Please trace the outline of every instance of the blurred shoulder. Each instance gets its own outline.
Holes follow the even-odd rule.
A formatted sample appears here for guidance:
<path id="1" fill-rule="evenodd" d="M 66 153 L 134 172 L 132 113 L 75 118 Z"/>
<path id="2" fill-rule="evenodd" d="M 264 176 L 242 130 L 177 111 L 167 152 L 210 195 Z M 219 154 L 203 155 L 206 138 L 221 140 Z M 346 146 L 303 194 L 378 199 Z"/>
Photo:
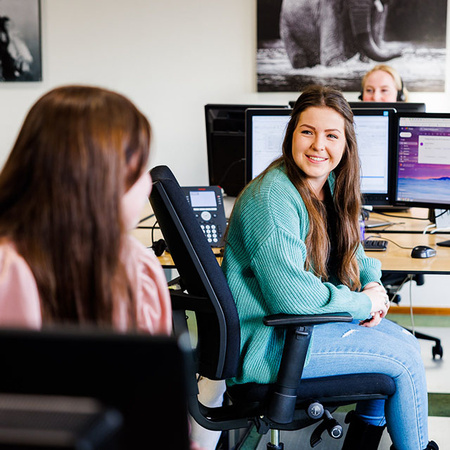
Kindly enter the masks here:
<path id="1" fill-rule="evenodd" d="M 0 325 L 5 326 L 16 326 L 32 328 L 41 328 L 42 320 L 38 288 L 33 274 L 29 266 L 23 257 L 18 253 L 14 244 L 3 238 L 0 242 Z"/>

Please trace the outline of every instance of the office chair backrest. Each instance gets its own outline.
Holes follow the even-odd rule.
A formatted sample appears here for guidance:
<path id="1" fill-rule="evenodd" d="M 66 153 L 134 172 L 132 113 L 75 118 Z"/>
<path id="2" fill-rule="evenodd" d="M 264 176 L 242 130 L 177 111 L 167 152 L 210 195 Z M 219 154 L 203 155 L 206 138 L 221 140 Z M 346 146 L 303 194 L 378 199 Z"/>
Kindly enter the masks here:
<path id="1" fill-rule="evenodd" d="M 159 166 L 152 169 L 150 173 L 153 180 L 153 188 L 149 199 L 181 279 L 182 287 L 191 295 L 203 297 L 200 301 L 205 303 L 203 311 L 196 310 L 198 337 L 197 354 L 200 374 L 212 379 L 226 379 L 236 375 L 240 350 L 240 326 L 235 303 L 223 273 L 206 239 L 182 190 L 170 169 L 165 166 Z"/>

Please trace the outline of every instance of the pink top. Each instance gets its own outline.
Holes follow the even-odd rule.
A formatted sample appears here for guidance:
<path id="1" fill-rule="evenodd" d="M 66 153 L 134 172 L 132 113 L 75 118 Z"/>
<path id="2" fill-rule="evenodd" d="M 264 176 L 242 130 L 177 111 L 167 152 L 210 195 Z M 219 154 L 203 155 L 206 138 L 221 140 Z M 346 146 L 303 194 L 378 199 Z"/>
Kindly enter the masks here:
<path id="1" fill-rule="evenodd" d="M 165 276 L 161 266 L 154 253 L 146 248 L 134 238 L 130 236 L 127 241 L 127 245 L 122 254 L 127 272 L 137 297 L 137 308 L 138 314 L 137 321 L 138 329 L 151 334 L 161 334 L 170 335 L 172 328 L 172 313 L 169 293 Z M 38 289 L 34 276 L 25 260 L 17 252 L 12 243 L 1 243 L 0 248 L 0 326 L 21 327 L 40 329 L 42 325 L 42 319 Z M 115 328 L 120 331 L 127 331 L 126 302 L 121 302 L 115 310 L 113 320 Z"/>

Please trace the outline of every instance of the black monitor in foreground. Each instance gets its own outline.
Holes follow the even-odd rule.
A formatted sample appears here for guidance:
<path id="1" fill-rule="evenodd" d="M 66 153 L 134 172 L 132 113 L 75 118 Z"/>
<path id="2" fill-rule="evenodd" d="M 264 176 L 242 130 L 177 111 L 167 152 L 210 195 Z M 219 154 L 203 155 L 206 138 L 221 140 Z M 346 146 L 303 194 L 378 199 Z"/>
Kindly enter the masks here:
<path id="1" fill-rule="evenodd" d="M 254 108 L 267 107 L 266 105 L 232 104 L 206 104 L 205 109 L 207 149 L 209 185 L 222 187 L 227 195 L 236 197 L 245 185 L 245 111 L 249 108 Z M 286 108 L 287 106 L 280 106 L 274 105 L 270 108 Z"/>
<path id="2" fill-rule="evenodd" d="M 366 109 L 354 110 L 354 120 L 361 166 L 361 190 L 364 196 L 364 203 L 368 205 L 387 205 L 391 203 L 392 175 L 391 169 L 394 146 L 393 140 L 395 135 L 395 113 L 393 109 L 387 108 L 383 109 Z M 259 175 L 270 163 L 282 154 L 282 146 L 286 129 L 292 110 L 262 109 L 248 109 L 246 113 L 246 168 L 247 182 Z"/>
<path id="3" fill-rule="evenodd" d="M 450 209 L 450 114 L 440 113 L 403 113 L 398 115 L 398 137 L 395 178 L 394 203 L 401 206 L 412 207 L 423 207 L 431 209 Z"/>
<path id="4" fill-rule="evenodd" d="M 426 112 L 426 107 L 425 103 L 405 102 L 370 102 L 358 101 L 356 102 L 349 102 L 352 110 L 364 108 L 371 108 L 369 109 L 378 108 L 391 108 L 395 109 L 398 113 L 405 112 Z"/>
<path id="5" fill-rule="evenodd" d="M 180 343 L 171 338 L 109 332 L 72 330 L 61 330 L 35 331 L 0 329 L 0 359 L 2 363 L 2 373 L 0 377 L 0 448 L 33 449 L 53 448 L 72 450 L 84 448 L 95 450 L 123 450 L 145 448 L 189 449 L 186 376 L 189 359 L 184 358 L 189 354 Z"/>

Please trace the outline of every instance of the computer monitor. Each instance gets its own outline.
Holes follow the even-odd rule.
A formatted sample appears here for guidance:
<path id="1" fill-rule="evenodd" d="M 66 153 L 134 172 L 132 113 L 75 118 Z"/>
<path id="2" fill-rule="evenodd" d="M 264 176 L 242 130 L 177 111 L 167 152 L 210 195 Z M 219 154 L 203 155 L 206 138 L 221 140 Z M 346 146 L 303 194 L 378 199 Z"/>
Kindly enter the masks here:
<path id="1" fill-rule="evenodd" d="M 238 195 L 245 185 L 245 109 L 252 108 L 268 107 L 275 108 L 286 108 L 288 105 L 261 105 L 239 104 L 206 104 L 205 109 L 207 150 L 209 185 L 222 187 L 226 194 L 233 197 Z"/>
<path id="2" fill-rule="evenodd" d="M 384 109 L 362 109 L 354 110 L 354 117 L 355 127 L 361 164 L 361 190 L 364 196 L 364 203 L 368 205 L 387 205 L 391 202 L 392 174 L 391 169 L 394 145 L 393 141 L 395 134 L 395 114 L 393 109 L 386 108 Z M 259 175 L 270 163 L 282 154 L 282 146 L 286 129 L 292 110 L 262 109 L 248 109 L 246 113 L 246 168 L 247 182 Z"/>
<path id="3" fill-rule="evenodd" d="M 352 109 L 371 108 L 369 109 L 378 108 L 392 108 L 399 112 L 426 112 L 426 107 L 425 103 L 411 102 L 369 102 L 359 101 L 357 102 L 349 102 Z"/>
<path id="4" fill-rule="evenodd" d="M 188 373 L 195 377 L 195 371 L 187 369 L 190 363 L 190 343 L 177 341 L 173 338 L 93 330 L 70 329 L 66 325 L 65 329 L 50 329 L 42 331 L 0 329 L 0 357 L 3 369 L 0 378 L 0 448 L 31 449 L 54 448 L 72 450 L 83 448 L 110 450 L 145 448 L 166 448 L 189 449 L 188 413 L 187 409 Z M 167 433 L 168 429 L 177 431 Z"/>
<path id="5" fill-rule="evenodd" d="M 433 209 L 450 209 L 450 113 L 398 113 L 397 150 L 395 177 L 394 204 L 409 207 L 423 207 Z"/>
<path id="6" fill-rule="evenodd" d="M 246 181 L 247 183 L 260 174 L 268 165 L 282 154 L 282 146 L 287 126 L 291 115 L 292 109 L 286 109 L 260 108 L 258 109 L 247 109 L 246 114 Z"/>
<path id="7" fill-rule="evenodd" d="M 355 128 L 361 167 L 361 191 L 363 195 L 363 204 L 373 206 L 383 206 L 390 205 L 392 201 L 393 165 L 393 160 L 395 152 L 395 129 L 396 121 L 394 109 L 386 108 L 376 108 L 372 109 L 353 109 Z"/>

